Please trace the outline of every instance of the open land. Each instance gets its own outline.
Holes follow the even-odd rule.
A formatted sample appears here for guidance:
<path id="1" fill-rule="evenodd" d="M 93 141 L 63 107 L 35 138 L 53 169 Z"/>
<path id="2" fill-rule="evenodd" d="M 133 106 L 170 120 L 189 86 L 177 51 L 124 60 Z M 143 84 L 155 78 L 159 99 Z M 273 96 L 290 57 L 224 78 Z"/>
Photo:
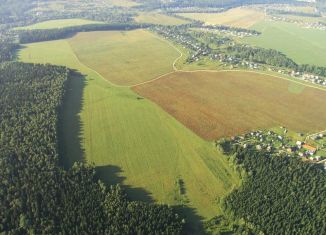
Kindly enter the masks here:
<path id="1" fill-rule="evenodd" d="M 127 86 L 150 80 L 169 72 L 173 71 L 173 62 L 180 54 L 169 45 L 150 32 L 143 30 L 134 30 L 132 31 L 107 31 L 80 33 L 68 40 L 73 50 L 80 61 L 87 66 L 98 72 L 104 77 L 115 84 Z"/>
<path id="2" fill-rule="evenodd" d="M 258 23 L 251 28 L 262 32 L 263 33 L 259 36 L 244 38 L 243 42 L 252 44 L 253 45 L 266 48 L 270 48 L 278 50 L 282 52 L 299 64 L 312 64 L 322 66 L 326 66 L 326 45 L 325 41 L 326 37 L 326 31 L 323 31 L 315 29 L 306 29 L 294 24 L 284 22 L 265 21 Z"/>
<path id="3" fill-rule="evenodd" d="M 132 7 L 137 6 L 140 4 L 135 1 L 129 0 L 106 0 L 114 6 L 125 7 Z"/>
<path id="4" fill-rule="evenodd" d="M 103 22 L 89 20 L 83 19 L 60 19 L 58 20 L 51 20 L 38 23 L 29 26 L 23 27 L 19 27 L 15 29 L 20 30 L 26 30 L 45 29 L 49 29 L 62 28 L 74 26 L 88 25 L 91 24 L 103 24 Z"/>
<path id="5" fill-rule="evenodd" d="M 187 215 L 191 218 L 198 216 L 209 218 L 216 215 L 219 210 L 215 200 L 224 196 L 239 184 L 239 179 L 221 152 L 217 151 L 212 144 L 201 139 L 155 104 L 146 99 L 142 99 L 130 89 L 113 86 L 95 71 L 84 65 L 78 60 L 71 46 L 72 39 L 29 44 L 25 45 L 19 55 L 20 60 L 27 62 L 42 63 L 49 63 L 68 66 L 85 74 L 85 81 L 73 80 L 74 85 L 67 98 L 62 120 L 64 133 L 61 145 L 64 152 L 64 162 L 69 165 L 78 158 L 81 150 L 84 154 L 84 160 L 90 163 L 94 163 L 102 179 L 110 183 L 120 183 L 125 186 L 133 199 L 166 203 L 174 205 L 186 205 L 183 207 L 195 210 Z M 116 48 L 121 48 L 121 58 L 124 58 L 125 49 L 117 41 Z M 80 150 L 76 149 L 80 140 L 81 142 Z M 135 75 L 139 72 L 131 66 Z M 80 100 L 82 101 L 80 109 L 76 108 L 79 104 Z M 101 50 L 94 47 L 95 51 Z"/>
<path id="6" fill-rule="evenodd" d="M 141 12 L 136 18 L 135 16 L 135 21 L 139 23 L 149 23 L 153 24 L 170 25 L 179 25 L 188 23 L 188 21 L 171 16 L 166 15 L 158 13 L 152 12 Z"/>
<path id="7" fill-rule="evenodd" d="M 292 130 L 303 132 L 314 132 L 323 130 L 326 125 L 326 106 L 324 102 L 326 98 L 326 92 L 312 88 L 305 87 L 302 85 L 270 76 L 247 72 L 220 72 L 216 73 L 200 72 L 187 73 L 183 72 L 177 72 L 150 83 L 134 87 L 134 90 L 139 94 L 150 99 L 161 106 L 165 110 L 186 126 L 202 137 L 209 140 L 234 135 L 256 129 L 269 128 L 280 125 L 285 126 Z"/>
<path id="8" fill-rule="evenodd" d="M 225 12 L 219 13 L 181 13 L 178 15 L 188 18 L 202 21 L 209 25 L 225 25 L 235 27 L 249 28 L 258 22 L 263 20 L 265 16 L 264 13 L 253 9 L 243 8 L 234 8 Z"/>

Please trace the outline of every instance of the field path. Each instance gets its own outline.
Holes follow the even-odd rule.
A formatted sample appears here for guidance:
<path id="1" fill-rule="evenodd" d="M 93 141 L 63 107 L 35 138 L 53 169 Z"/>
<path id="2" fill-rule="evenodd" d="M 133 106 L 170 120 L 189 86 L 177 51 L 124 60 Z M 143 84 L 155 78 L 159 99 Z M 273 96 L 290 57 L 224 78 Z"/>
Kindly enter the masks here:
<path id="1" fill-rule="evenodd" d="M 206 69 L 198 70 L 187 70 L 177 69 L 176 64 L 183 56 L 184 55 L 181 50 L 174 45 L 174 44 L 167 40 L 160 37 L 153 33 L 154 36 L 160 40 L 166 43 L 176 50 L 176 51 L 181 55 L 175 59 L 172 65 L 174 71 L 168 73 L 147 81 L 133 85 L 129 86 L 130 87 L 134 87 L 153 82 L 164 77 L 176 72 L 192 73 L 201 72 L 219 73 L 226 72 L 243 72 L 252 73 L 270 76 L 272 77 L 279 78 L 302 85 L 308 87 L 324 91 L 326 91 L 326 89 L 324 88 L 315 86 L 288 78 L 267 73 L 257 71 L 243 70 L 245 69 L 239 70 L 241 69 L 235 70 L 210 70 Z"/>
<path id="2" fill-rule="evenodd" d="M 292 79 L 266 73 L 257 71 L 252 71 L 241 69 L 243 70 L 211 70 L 207 69 L 195 70 L 186 70 L 178 69 L 176 65 L 177 63 L 184 55 L 181 50 L 168 40 L 164 39 L 153 33 L 152 33 L 156 38 L 164 42 L 177 51 L 180 55 L 174 60 L 172 65 L 173 71 L 161 75 L 150 80 L 132 85 L 119 85 L 112 82 L 107 79 L 102 75 L 98 72 L 87 65 L 81 62 L 73 48 L 69 42 L 68 43 L 71 49 L 74 53 L 73 54 L 78 63 L 86 67 L 90 70 L 95 73 L 112 86 L 120 88 L 130 88 L 142 85 L 153 82 L 167 76 L 176 72 L 190 73 L 203 72 L 217 73 L 228 72 L 243 72 L 252 73 L 270 76 L 272 77 L 279 78 L 308 87 L 324 91 L 326 91 L 326 89 L 324 88 L 311 85 Z"/>

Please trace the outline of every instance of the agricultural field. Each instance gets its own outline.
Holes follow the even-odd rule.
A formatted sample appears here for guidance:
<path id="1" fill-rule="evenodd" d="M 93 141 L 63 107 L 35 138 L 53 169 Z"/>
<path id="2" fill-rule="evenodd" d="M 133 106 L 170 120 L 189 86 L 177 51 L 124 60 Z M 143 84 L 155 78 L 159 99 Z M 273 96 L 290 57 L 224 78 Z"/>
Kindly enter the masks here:
<path id="1" fill-rule="evenodd" d="M 325 41 L 326 35 L 326 31 L 323 31 L 315 29 L 306 29 L 294 24 L 283 22 L 265 21 L 258 23 L 251 28 L 262 32 L 261 36 L 255 37 L 248 37 L 243 39 L 243 42 L 251 44 L 257 46 L 266 48 L 270 48 L 278 50 L 282 52 L 288 56 L 296 62 L 300 64 L 312 64 L 322 66 L 326 66 L 326 45 Z"/>
<path id="2" fill-rule="evenodd" d="M 93 24 L 103 24 L 103 22 L 95 21 L 84 19 L 60 19 L 58 20 L 51 20 L 38 23 L 29 26 L 23 27 L 19 27 L 15 29 L 20 30 L 26 30 L 45 29 L 49 29 L 62 28 L 67 27 L 84 25 Z"/>
<path id="3" fill-rule="evenodd" d="M 181 13 L 177 15 L 179 15 L 188 18 L 205 22 L 208 25 L 225 25 L 235 27 L 248 28 L 261 21 L 264 20 L 265 16 L 263 12 L 260 12 L 256 10 L 247 8 L 234 8 L 222 13 Z"/>
<path id="4" fill-rule="evenodd" d="M 95 32 L 79 33 L 68 41 L 79 60 L 85 65 L 101 74 L 104 77 L 115 84 L 127 86 L 150 80 L 167 73 L 173 71 L 173 62 L 180 54 L 172 47 L 167 43 L 150 32 L 143 30 L 135 30 L 131 31 L 109 31 Z"/>
<path id="5" fill-rule="evenodd" d="M 137 6 L 140 4 L 135 1 L 131 0 L 105 0 L 114 6 L 125 7 L 132 7 Z"/>
<path id="6" fill-rule="evenodd" d="M 63 110 L 61 150 L 64 156 L 63 163 L 69 167 L 83 152 L 85 161 L 95 164 L 98 175 L 107 183 L 121 183 L 133 199 L 166 203 L 173 205 L 183 205 L 181 212 L 186 214 L 187 218 L 195 224 L 202 218 L 206 219 L 216 215 L 220 210 L 216 202 L 217 199 L 223 197 L 240 183 L 237 175 L 224 156 L 210 143 L 200 138 L 151 101 L 144 99 L 135 93 L 129 88 L 123 88 L 114 86 L 96 72 L 83 64 L 78 60 L 71 46 L 71 39 L 28 44 L 20 51 L 19 56 L 21 61 L 37 63 L 49 63 L 68 66 L 79 71 L 85 75 L 84 81 L 77 78 L 71 81 L 72 85 Z M 115 47 L 124 51 L 117 42 Z M 135 77 L 140 75 L 134 70 Z M 119 60 L 120 56 L 114 59 Z M 159 60 L 164 59 L 158 56 Z"/>
<path id="7" fill-rule="evenodd" d="M 179 25 L 189 23 L 189 21 L 188 21 L 171 16 L 158 13 L 150 12 L 141 12 L 136 18 L 135 16 L 135 21 L 139 23 L 149 23 L 153 24 L 172 25 Z"/>
<path id="8" fill-rule="evenodd" d="M 283 79 L 261 74 L 246 72 L 194 72 L 190 73 L 182 72 L 178 72 L 150 83 L 134 87 L 133 89 L 140 95 L 150 99 L 156 103 L 182 123 L 200 136 L 208 140 L 216 139 L 222 137 L 231 136 L 252 130 L 272 127 L 282 125 L 287 127 L 291 130 L 309 133 L 319 131 L 324 129 L 326 125 L 326 107 L 324 101 L 326 98 L 326 92 L 318 89 L 305 87 L 300 84 L 288 81 Z"/>

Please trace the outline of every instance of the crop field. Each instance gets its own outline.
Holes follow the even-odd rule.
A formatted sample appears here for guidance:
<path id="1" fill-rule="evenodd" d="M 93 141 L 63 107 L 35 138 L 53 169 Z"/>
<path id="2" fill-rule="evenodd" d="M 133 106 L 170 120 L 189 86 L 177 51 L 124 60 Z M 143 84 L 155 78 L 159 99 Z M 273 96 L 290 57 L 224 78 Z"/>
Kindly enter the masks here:
<path id="1" fill-rule="evenodd" d="M 209 218 L 216 215 L 220 211 L 215 200 L 226 195 L 231 189 L 239 184 L 239 179 L 223 155 L 210 143 L 200 138 L 151 101 L 142 98 L 129 88 L 120 88 L 112 85 L 94 71 L 85 66 L 77 60 L 68 40 L 59 40 L 47 42 L 28 44 L 19 52 L 19 59 L 26 62 L 43 63 L 49 63 L 68 66 L 85 74 L 85 79 L 76 78 L 72 81 L 73 85 L 69 91 L 62 115 L 62 129 L 63 133 L 60 146 L 65 157 L 63 160 L 66 165 L 71 165 L 73 161 L 80 158 L 80 153 L 84 152 L 84 160 L 95 164 L 97 172 L 104 181 L 110 183 L 122 183 L 133 199 L 166 203 L 173 205 L 184 205 L 184 212 L 194 224 L 201 218 Z M 133 72 L 137 77 L 137 71 Z"/>
<path id="2" fill-rule="evenodd" d="M 68 40 L 71 46 L 80 61 L 87 66 L 95 70 L 108 80 L 116 84 L 128 86 L 153 79 L 168 72 L 173 71 L 173 61 L 180 55 L 176 50 L 153 34 L 144 30 L 134 30 L 132 31 L 107 31 L 80 33 Z"/>
<path id="3" fill-rule="evenodd" d="M 291 58 L 296 62 L 300 64 L 313 64 L 321 66 L 326 66 L 326 45 L 325 41 L 326 37 L 326 31 L 323 31 L 315 29 L 306 29 L 294 24 L 283 22 L 279 22 L 265 21 L 257 24 L 252 28 L 262 32 L 261 36 L 255 37 L 250 37 L 243 39 L 244 42 L 261 47 L 274 49 L 278 50 L 282 52 Z"/>
<path id="4" fill-rule="evenodd" d="M 177 25 L 184 24 L 188 23 L 188 21 L 171 16 L 158 13 L 150 12 L 141 12 L 143 13 L 139 13 L 139 14 L 135 19 L 136 22 L 141 23 L 161 24 L 164 25 Z"/>
<path id="5" fill-rule="evenodd" d="M 125 7 L 133 7 L 138 5 L 140 4 L 135 1 L 131 0 L 106 0 L 114 6 Z"/>
<path id="6" fill-rule="evenodd" d="M 202 137 L 209 140 L 227 136 L 231 136 L 256 129 L 267 128 L 282 125 L 287 127 L 292 130 L 303 132 L 314 132 L 325 129 L 326 123 L 326 107 L 325 102 L 326 96 L 326 92 L 270 76 L 247 72 L 221 72 L 217 73 L 199 72 L 188 73 L 178 72 L 153 82 L 138 86 L 133 88 L 138 94 L 148 98 L 158 104 L 165 110 L 186 126 Z"/>
<path id="7" fill-rule="evenodd" d="M 103 22 L 89 20 L 83 19 L 61 19 L 57 20 L 51 20 L 38 23 L 29 26 L 23 27 L 19 27 L 15 29 L 19 30 L 21 29 L 25 30 L 44 29 L 48 29 L 61 28 L 75 26 L 85 25 L 92 24 L 103 24 Z"/>
<path id="8" fill-rule="evenodd" d="M 253 9 L 243 8 L 234 8 L 222 13 L 181 13 L 178 15 L 185 17 L 196 20 L 199 20 L 204 22 L 209 25 L 226 25 L 234 27 L 237 27 L 248 28 L 252 26 L 258 22 L 264 20 L 264 13 Z"/>

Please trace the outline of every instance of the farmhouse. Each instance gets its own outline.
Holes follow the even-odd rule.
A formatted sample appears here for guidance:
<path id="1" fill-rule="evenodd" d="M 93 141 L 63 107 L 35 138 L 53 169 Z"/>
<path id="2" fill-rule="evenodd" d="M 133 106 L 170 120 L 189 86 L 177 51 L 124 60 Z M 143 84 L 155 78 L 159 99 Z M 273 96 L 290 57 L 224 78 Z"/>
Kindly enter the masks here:
<path id="1" fill-rule="evenodd" d="M 314 147 L 307 144 L 305 144 L 302 146 L 306 151 L 307 149 L 308 153 L 313 154 L 317 151 L 317 148 Z"/>

